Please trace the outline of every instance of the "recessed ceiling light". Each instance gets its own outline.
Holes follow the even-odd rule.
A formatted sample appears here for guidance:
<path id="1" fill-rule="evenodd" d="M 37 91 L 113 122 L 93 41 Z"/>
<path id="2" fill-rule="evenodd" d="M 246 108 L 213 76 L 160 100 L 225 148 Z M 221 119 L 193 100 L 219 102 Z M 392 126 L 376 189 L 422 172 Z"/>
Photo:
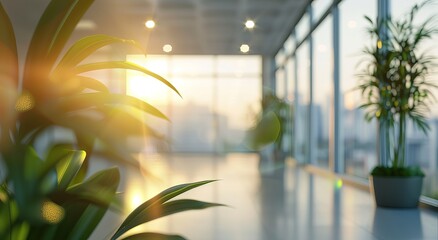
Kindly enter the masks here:
<path id="1" fill-rule="evenodd" d="M 167 53 L 171 52 L 172 50 L 172 46 L 169 44 L 167 44 L 163 46 L 163 51 Z"/>
<path id="2" fill-rule="evenodd" d="M 248 29 L 253 29 L 255 26 L 255 22 L 252 20 L 247 20 L 245 23 L 245 27 Z"/>
<path id="3" fill-rule="evenodd" d="M 152 20 L 148 20 L 145 22 L 145 26 L 149 29 L 151 29 L 155 27 L 155 22 Z"/>
<path id="4" fill-rule="evenodd" d="M 245 44 L 243 44 L 240 46 L 240 50 L 242 53 L 246 53 L 249 52 L 250 48 L 249 45 Z"/>

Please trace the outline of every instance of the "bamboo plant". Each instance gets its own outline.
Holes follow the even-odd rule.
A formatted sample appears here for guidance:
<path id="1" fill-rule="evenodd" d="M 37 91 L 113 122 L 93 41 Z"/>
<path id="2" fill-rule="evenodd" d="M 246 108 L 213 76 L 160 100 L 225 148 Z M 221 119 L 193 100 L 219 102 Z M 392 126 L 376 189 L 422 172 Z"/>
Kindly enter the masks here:
<path id="1" fill-rule="evenodd" d="M 430 130 L 427 121 L 427 115 L 434 100 L 433 89 L 437 87 L 428 77 L 434 66 L 435 58 L 426 52 L 420 52 L 420 48 L 425 41 L 438 32 L 434 24 L 435 18 L 431 17 L 419 24 L 415 23 L 419 11 L 431 1 L 427 1 L 419 5 L 415 5 L 407 15 L 400 19 L 396 20 L 391 19 L 374 21 L 367 17 L 366 18 L 370 25 L 368 32 L 374 42 L 373 46 L 364 48 L 367 64 L 364 70 L 358 75 L 361 84 L 357 88 L 361 90 L 364 102 L 360 107 L 367 110 L 365 117 L 368 120 L 377 119 L 388 141 L 385 147 L 390 159 L 389 165 L 379 166 L 373 169 L 372 175 L 387 176 L 425 176 L 419 167 L 408 167 L 406 160 L 406 127 L 409 122 L 426 134 Z"/>
<path id="2" fill-rule="evenodd" d="M 124 44 L 142 50 L 141 45 L 134 41 L 103 35 L 92 35 L 81 39 L 74 43 L 62 54 L 67 42 L 80 19 L 94 0 L 51 0 L 38 22 L 30 43 L 24 65 L 20 68 L 17 50 L 17 44 L 13 26 L 4 7 L 0 4 L 0 205 L 0 239 L 88 239 L 108 209 L 119 213 L 121 209 L 118 190 L 120 175 L 118 167 L 101 170 L 86 178 L 89 162 L 92 155 L 102 155 L 118 164 L 136 165 L 128 150 L 125 139 L 130 136 L 148 133 L 153 135 L 153 131 L 141 116 L 147 114 L 164 119 L 168 119 L 158 109 L 139 99 L 122 94 L 112 93 L 100 80 L 83 75 L 89 71 L 119 68 L 139 71 L 151 76 L 164 84 L 178 94 L 178 90 L 164 78 L 143 67 L 124 61 L 113 61 L 89 63 L 82 63 L 85 59 L 103 47 L 114 44 Z M 142 204 L 129 215 L 119 228 L 108 232 L 112 239 L 185 239 L 180 236 L 155 233 L 143 233 L 129 236 L 129 229 L 158 218 L 183 211 L 219 206 L 219 204 L 190 200 L 171 200 L 175 197 L 189 190 L 211 182 L 211 180 L 179 185 L 168 189 Z M 39 137 L 53 127 L 68 129 L 74 133 L 76 140 L 72 142 L 52 142 L 44 154 L 39 154 L 34 150 Z M 21 75 L 18 69 L 23 69 Z"/>

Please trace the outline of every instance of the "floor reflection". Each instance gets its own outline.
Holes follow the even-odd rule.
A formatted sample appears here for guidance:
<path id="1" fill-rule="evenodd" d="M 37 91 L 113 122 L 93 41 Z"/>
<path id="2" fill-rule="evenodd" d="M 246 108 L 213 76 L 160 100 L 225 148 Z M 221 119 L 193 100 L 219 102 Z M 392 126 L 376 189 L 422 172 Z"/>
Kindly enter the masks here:
<path id="1" fill-rule="evenodd" d="M 402 240 L 415 239 L 423 239 L 423 234 L 421 218 L 421 214 L 420 210 L 416 209 L 401 209 L 379 208 L 375 208 L 374 212 L 373 225 L 373 231 L 379 238 L 384 239 L 388 239 L 391 237 Z"/>
<path id="2" fill-rule="evenodd" d="M 223 203 L 232 206 L 179 214 L 144 225 L 139 230 L 145 230 L 169 233 L 179 233 L 192 240 L 271 240 L 296 239 L 300 240 L 377 239 L 381 240 L 388 239 L 438 239 L 438 214 L 429 210 L 419 209 L 408 211 L 398 211 L 376 208 L 368 193 L 342 184 L 339 180 L 312 175 L 288 163 L 282 166 L 261 162 L 257 154 L 230 154 L 223 156 L 199 155 L 165 155 L 141 156 L 140 161 L 147 171 L 143 172 L 124 169 L 123 174 L 124 179 L 120 190 L 124 192 L 129 205 L 127 211 L 166 188 L 181 183 L 209 179 L 220 179 L 220 181 L 186 193 L 183 197 Z M 109 214 L 101 226 L 99 231 L 92 236 L 93 239 L 105 239 L 108 229 L 115 228 L 122 219 Z"/>

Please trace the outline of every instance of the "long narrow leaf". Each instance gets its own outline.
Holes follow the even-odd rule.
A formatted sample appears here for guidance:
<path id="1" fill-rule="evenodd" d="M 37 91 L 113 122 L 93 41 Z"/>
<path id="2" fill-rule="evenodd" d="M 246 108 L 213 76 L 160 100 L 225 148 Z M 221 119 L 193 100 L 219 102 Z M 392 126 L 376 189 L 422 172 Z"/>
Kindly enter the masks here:
<path id="1" fill-rule="evenodd" d="M 0 137 L 0 148 L 5 148 L 11 143 L 8 129 L 13 128 L 14 120 L 14 109 L 17 92 L 18 80 L 18 63 L 16 41 L 14 32 L 10 20 L 1 3 L 0 4 L 0 78 L 1 76 L 0 83 L 0 129 L 2 129 Z"/>
<path id="2" fill-rule="evenodd" d="M 59 54 L 75 28 L 77 24 L 88 9 L 95 0 L 76 0 L 74 5 L 68 10 L 70 10 L 57 29 L 53 37 L 53 41 L 49 47 L 49 58 L 51 61 L 51 65 L 57 59 Z"/>
<path id="3" fill-rule="evenodd" d="M 167 189 L 157 195 L 139 206 L 132 212 L 128 216 L 124 221 L 116 232 L 111 239 L 116 239 L 129 230 L 134 227 L 140 224 L 144 223 L 144 221 L 141 221 L 142 215 L 147 214 L 150 210 L 151 206 L 158 204 L 161 204 L 181 194 L 190 190 L 209 183 L 216 181 L 217 180 L 206 180 L 208 181 L 203 181 L 191 183 L 177 185 Z"/>
<path id="4" fill-rule="evenodd" d="M 207 208 L 221 206 L 226 206 L 222 204 L 212 203 L 200 201 L 189 199 L 183 199 L 177 200 L 169 201 L 163 204 L 157 203 L 151 206 L 148 211 L 136 218 L 136 226 L 162 217 L 181 212 L 185 211 L 196 210 L 206 209 Z"/>
<path id="5" fill-rule="evenodd" d="M 132 40 L 128 40 L 101 34 L 97 35 L 93 35 L 85 37 L 74 43 L 67 52 L 62 59 L 56 68 L 55 73 L 61 73 L 65 67 L 70 68 L 75 66 L 81 62 L 86 58 L 101 48 L 105 46 L 117 43 L 121 43 L 129 45 L 139 49 L 143 52 L 145 51 L 138 42 Z"/>
<path id="6" fill-rule="evenodd" d="M 0 2 L 0 50 L 1 54 L 0 61 L 0 76 L 7 76 L 11 82 L 11 85 L 15 87 L 18 85 L 18 65 L 17 50 L 15 34 L 12 25 L 8 16 L 4 9 L 2 4 Z M 4 84 L 4 77 L 0 83 L 0 84 Z"/>
<path id="7" fill-rule="evenodd" d="M 54 200 L 65 208 L 66 214 L 64 219 L 57 228 L 56 234 L 54 239 L 87 239 L 93 230 L 100 221 L 115 197 L 117 188 L 120 180 L 120 174 L 117 168 L 105 169 L 94 174 L 85 181 L 79 184 L 72 186 L 67 189 L 67 194 L 58 193 L 53 196 Z"/>
<path id="8" fill-rule="evenodd" d="M 70 186 L 72 181 L 75 177 L 81 167 L 86 155 L 85 151 L 73 151 L 65 157 L 57 166 L 58 178 L 59 185 L 58 188 L 62 190 L 66 189 Z"/>
<path id="9" fill-rule="evenodd" d="M 151 105 L 137 98 L 125 95 L 119 94 L 114 94 L 102 93 L 99 92 L 95 93 L 85 93 L 63 98 L 58 101 L 50 103 L 54 112 L 49 111 L 47 116 L 49 117 L 54 114 L 65 113 L 90 108 L 94 108 L 102 106 L 109 105 L 122 104 L 134 107 L 157 117 L 168 120 L 168 118 L 161 112 L 157 109 Z"/>
<path id="10" fill-rule="evenodd" d="M 78 220 L 71 231 L 69 231 L 69 235 L 68 239 L 88 239 L 89 237 L 93 232 L 105 214 L 107 209 L 106 208 L 102 208 L 91 205 L 85 209 L 85 210 L 82 215 Z"/>
<path id="11" fill-rule="evenodd" d="M 187 239 L 183 237 L 178 235 L 169 235 L 157 233 L 152 233 L 148 232 L 146 233 L 141 233 L 129 236 L 122 238 L 122 240 L 146 240 L 144 239 L 151 240 L 185 240 Z"/>
<path id="12" fill-rule="evenodd" d="M 34 79 L 43 80 L 42 77 L 47 76 L 51 69 L 52 65 L 48 58 L 49 50 L 54 43 L 57 34 L 56 34 L 63 25 L 68 15 L 72 10 L 79 0 L 69 1 L 64 1 L 54 0 L 49 3 L 40 19 L 34 32 L 28 49 L 24 73 L 24 88 L 26 89 L 41 88 L 41 83 L 36 83 Z M 72 24 L 76 24 L 73 21 Z"/>
<path id="13" fill-rule="evenodd" d="M 108 88 L 105 84 L 98 80 L 93 78 L 82 76 L 75 76 L 72 81 L 76 81 L 79 86 L 77 90 L 82 91 L 86 89 L 95 90 L 93 91 L 108 93 L 110 92 Z"/>
<path id="14" fill-rule="evenodd" d="M 51 146 L 49 150 L 45 160 L 42 166 L 42 170 L 40 174 L 40 178 L 44 178 L 46 174 L 52 170 L 56 169 L 56 165 L 61 161 L 71 155 L 74 150 L 72 144 L 64 143 L 60 142 Z"/>
<path id="15" fill-rule="evenodd" d="M 160 81 L 177 93 L 180 97 L 181 96 L 177 89 L 168 81 L 166 79 L 159 75 L 143 67 L 136 64 L 124 61 L 112 61 L 108 62 L 103 62 L 80 65 L 74 69 L 73 70 L 73 74 L 78 74 L 91 71 L 107 69 L 120 69 L 133 70 L 141 72 L 154 78 Z"/>
<path id="16" fill-rule="evenodd" d="M 40 60 L 39 58 L 43 57 L 47 60 L 47 64 L 51 66 L 58 56 L 80 19 L 95 0 L 78 0 L 68 1 L 54 0 L 50 2 L 39 21 L 34 33 L 29 49 L 27 60 L 31 63 Z"/>

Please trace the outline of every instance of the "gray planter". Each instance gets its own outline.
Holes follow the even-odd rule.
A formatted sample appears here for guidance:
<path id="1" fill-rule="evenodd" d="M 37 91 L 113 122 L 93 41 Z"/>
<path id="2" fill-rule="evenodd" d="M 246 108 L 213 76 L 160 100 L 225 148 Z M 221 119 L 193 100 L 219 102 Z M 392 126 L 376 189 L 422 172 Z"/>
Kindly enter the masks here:
<path id="1" fill-rule="evenodd" d="M 423 177 L 390 177 L 374 176 L 370 176 L 370 183 L 371 193 L 375 196 L 376 205 L 380 207 L 401 208 L 412 208 L 417 207 L 422 188 Z"/>

